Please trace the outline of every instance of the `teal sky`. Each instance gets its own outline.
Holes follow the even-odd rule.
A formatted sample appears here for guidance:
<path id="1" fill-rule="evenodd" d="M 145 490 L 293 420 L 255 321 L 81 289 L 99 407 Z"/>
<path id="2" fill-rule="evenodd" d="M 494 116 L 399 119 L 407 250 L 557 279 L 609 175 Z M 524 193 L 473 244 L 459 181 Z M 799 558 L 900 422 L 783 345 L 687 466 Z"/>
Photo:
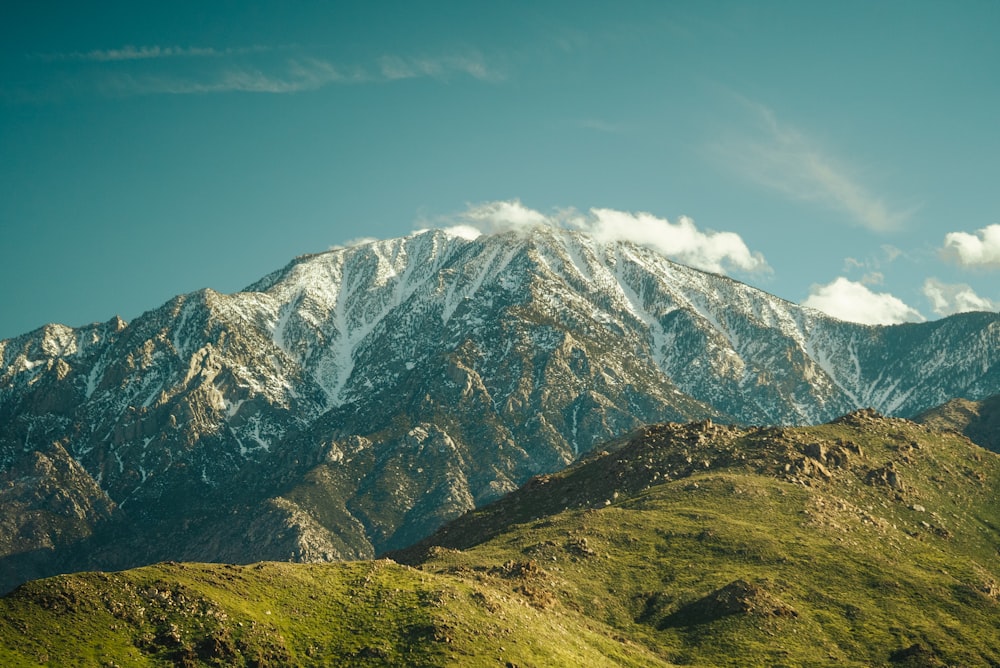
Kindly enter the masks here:
<path id="1" fill-rule="evenodd" d="M 590 209 L 652 214 L 654 236 L 676 234 L 682 215 L 692 219 L 700 243 L 712 246 L 730 231 L 767 263 L 723 262 L 726 273 L 791 301 L 816 305 L 848 319 L 888 322 L 937 318 L 962 309 L 1000 310 L 1000 2 L 729 2 L 249 2 L 3 3 L 0 23 L 0 338 L 12 337 L 53 321 L 75 326 L 120 315 L 130 320 L 177 294 L 205 287 L 234 292 L 299 255 L 364 237 L 395 237 L 418 228 L 469 221 L 492 202 L 515 202 L 552 220 L 606 220 Z M 639 218 L 616 217 L 627 228 Z"/>

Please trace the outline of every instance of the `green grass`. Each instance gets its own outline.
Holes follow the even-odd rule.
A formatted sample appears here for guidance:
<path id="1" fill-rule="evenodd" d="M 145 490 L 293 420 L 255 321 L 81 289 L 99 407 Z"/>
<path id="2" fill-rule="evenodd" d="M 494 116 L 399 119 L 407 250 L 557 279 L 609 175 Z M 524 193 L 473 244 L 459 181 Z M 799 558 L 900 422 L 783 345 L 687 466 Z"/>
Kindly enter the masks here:
<path id="1" fill-rule="evenodd" d="M 0 665 L 121 666 L 215 665 L 492 666 L 509 661 L 517 665 L 660 665 L 645 648 L 614 639 L 608 629 L 573 612 L 538 609 L 522 596 L 449 574 L 431 574 L 383 560 L 329 565 L 266 563 L 249 566 L 194 564 L 164 564 L 118 573 L 85 573 L 29 583 L 2 601 Z"/>

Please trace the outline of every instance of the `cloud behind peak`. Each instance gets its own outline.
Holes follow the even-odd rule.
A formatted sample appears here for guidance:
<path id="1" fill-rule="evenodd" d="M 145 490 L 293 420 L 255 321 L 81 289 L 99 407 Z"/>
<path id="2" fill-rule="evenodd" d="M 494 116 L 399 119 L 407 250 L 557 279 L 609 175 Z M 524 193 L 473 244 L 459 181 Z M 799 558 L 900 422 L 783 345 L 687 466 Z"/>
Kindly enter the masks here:
<path id="1" fill-rule="evenodd" d="M 593 208 L 584 213 L 569 208 L 550 214 L 545 214 L 525 206 L 517 199 L 478 204 L 447 221 L 444 227 L 466 238 L 477 232 L 484 234 L 521 230 L 542 226 L 581 231 L 603 243 L 628 241 L 651 248 L 674 260 L 702 270 L 723 274 L 733 271 L 768 273 L 772 270 L 761 253 L 752 251 L 737 233 L 700 230 L 692 219 L 682 216 L 675 223 L 646 212 L 631 212 L 605 208 Z"/>
<path id="2" fill-rule="evenodd" d="M 845 277 L 839 277 L 827 285 L 813 285 L 806 300 L 802 302 L 803 306 L 814 308 L 842 320 L 871 325 L 888 325 L 909 322 L 921 322 L 926 320 L 918 311 L 891 294 L 883 292 L 875 292 L 862 283 L 850 280 Z"/>

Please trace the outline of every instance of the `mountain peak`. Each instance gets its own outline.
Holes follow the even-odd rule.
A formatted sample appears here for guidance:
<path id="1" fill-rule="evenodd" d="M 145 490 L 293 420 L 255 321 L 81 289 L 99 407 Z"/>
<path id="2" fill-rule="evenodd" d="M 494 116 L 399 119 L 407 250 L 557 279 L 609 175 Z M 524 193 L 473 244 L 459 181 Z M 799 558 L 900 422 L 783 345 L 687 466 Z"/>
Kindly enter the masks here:
<path id="1" fill-rule="evenodd" d="M 122 512 L 134 532 L 135 559 L 332 559 L 361 557 L 413 542 L 468 509 L 513 489 L 533 476 L 559 470 L 606 441 L 648 423 L 705 419 L 751 424 L 819 423 L 864 406 L 895 416 L 909 416 L 954 396 L 985 397 L 1000 385 L 1000 315 L 980 314 L 907 327 L 867 327 L 834 320 L 733 280 L 676 263 L 644 246 L 569 229 L 537 227 L 475 237 L 434 229 L 302 257 L 234 295 L 205 290 L 177 297 L 126 326 L 119 320 L 77 329 L 53 326 L 0 344 L 0 466 L 10 466 L 21 454 L 59 442 Z"/>

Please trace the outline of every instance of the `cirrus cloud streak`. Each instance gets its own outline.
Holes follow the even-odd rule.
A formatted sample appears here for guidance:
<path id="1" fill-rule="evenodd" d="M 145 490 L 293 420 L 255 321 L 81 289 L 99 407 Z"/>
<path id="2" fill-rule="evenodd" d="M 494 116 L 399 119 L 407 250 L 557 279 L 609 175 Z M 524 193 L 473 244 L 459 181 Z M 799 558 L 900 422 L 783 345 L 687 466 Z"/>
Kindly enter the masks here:
<path id="1" fill-rule="evenodd" d="M 50 81 L 50 96 L 75 95 L 88 90 L 111 96 L 216 94 L 234 92 L 284 94 L 318 90 L 333 85 L 392 82 L 411 79 L 434 79 L 447 83 L 456 77 L 466 77 L 485 82 L 499 82 L 505 79 L 503 71 L 490 65 L 478 51 L 468 50 L 458 53 L 418 57 L 387 54 L 376 61 L 359 64 L 343 64 L 325 57 L 321 51 L 293 45 L 232 48 L 160 46 L 154 45 L 64 53 L 35 54 L 30 58 L 50 64 L 51 74 L 57 74 L 56 68 L 66 69 L 61 76 Z M 39 91 L 0 90 L 9 99 L 43 98 Z M 75 63 L 89 65 L 85 70 L 70 66 Z"/>
<path id="2" fill-rule="evenodd" d="M 891 206 L 871 191 L 856 175 L 856 171 L 834 157 L 801 131 L 778 120 L 774 112 L 766 106 L 741 98 L 741 103 L 752 111 L 756 128 L 737 137 L 717 142 L 709 148 L 725 165 L 744 178 L 793 200 L 812 202 L 847 215 L 852 222 L 876 232 L 888 232 L 899 228 L 917 209 L 902 210 Z"/>
<path id="3" fill-rule="evenodd" d="M 275 47 L 259 46 L 217 49 L 212 47 L 199 47 L 161 46 L 157 45 L 142 46 L 127 45 L 121 48 L 105 49 L 97 49 L 85 52 L 51 53 L 34 54 L 34 58 L 48 62 L 72 61 L 85 62 L 113 62 L 186 57 L 211 57 L 241 55 L 271 51 Z"/>
<path id="4" fill-rule="evenodd" d="M 325 60 L 311 58 L 300 60 L 290 60 L 281 68 L 266 69 L 246 66 L 229 67 L 203 76 L 177 76 L 144 74 L 140 75 L 124 74 L 109 76 L 100 83 L 103 92 L 122 95 L 144 95 L 159 94 L 182 95 L 236 92 L 280 94 L 317 90 L 332 84 L 357 83 L 365 80 L 366 75 L 359 71 L 343 71 Z"/>

